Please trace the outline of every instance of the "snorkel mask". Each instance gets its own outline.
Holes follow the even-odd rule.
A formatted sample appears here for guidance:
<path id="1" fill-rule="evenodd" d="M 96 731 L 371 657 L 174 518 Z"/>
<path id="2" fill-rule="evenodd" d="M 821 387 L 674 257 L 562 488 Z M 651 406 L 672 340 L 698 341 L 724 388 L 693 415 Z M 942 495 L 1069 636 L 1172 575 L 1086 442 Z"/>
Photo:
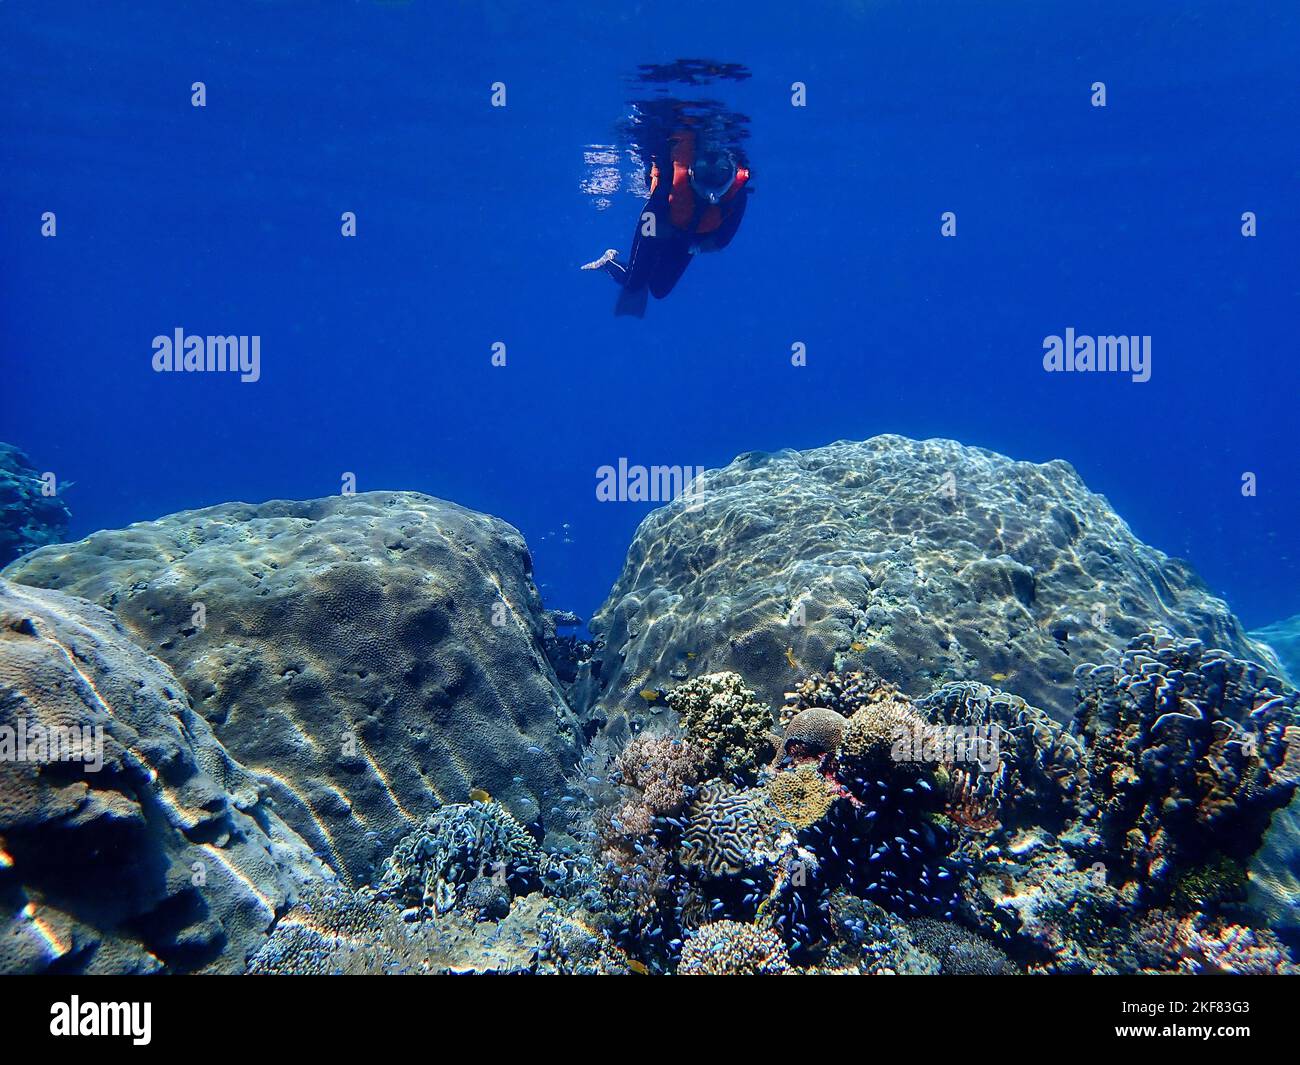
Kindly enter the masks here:
<path id="1" fill-rule="evenodd" d="M 723 151 L 706 151 L 699 156 L 689 171 L 690 183 L 695 192 L 712 204 L 717 204 L 731 188 L 736 180 L 737 170 L 735 162 L 730 153 Z"/>

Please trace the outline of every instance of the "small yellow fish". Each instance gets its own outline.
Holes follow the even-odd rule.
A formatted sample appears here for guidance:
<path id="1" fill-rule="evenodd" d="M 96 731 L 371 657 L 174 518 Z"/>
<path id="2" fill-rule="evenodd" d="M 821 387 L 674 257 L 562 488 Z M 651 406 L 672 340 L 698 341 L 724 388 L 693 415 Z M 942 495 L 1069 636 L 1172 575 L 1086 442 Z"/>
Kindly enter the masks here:
<path id="1" fill-rule="evenodd" d="M 867 644 L 860 642 L 855 642 L 850 645 L 852 651 L 860 653 L 867 650 Z"/>
<path id="2" fill-rule="evenodd" d="M 997 672 L 991 675 L 991 679 L 995 682 L 1001 682 L 1010 679 L 1011 674 L 1009 674 L 1002 672 Z"/>
<path id="3" fill-rule="evenodd" d="M 652 704 L 656 702 L 660 699 L 660 694 L 656 689 L 642 689 L 638 694 L 641 698 L 647 702 Z"/>
<path id="4" fill-rule="evenodd" d="M 645 964 L 637 960 L 633 959 L 628 962 L 630 968 L 634 974 L 643 975 L 649 975 L 649 971 Z"/>
<path id="5" fill-rule="evenodd" d="M 686 652 L 686 657 L 693 660 L 697 657 L 695 652 Z"/>
<path id="6" fill-rule="evenodd" d="M 491 796 L 486 790 L 479 788 L 471 788 L 468 794 L 471 802 L 481 802 L 485 803 L 491 801 Z"/>
<path id="7" fill-rule="evenodd" d="M 787 660 L 792 669 L 798 670 L 800 667 L 798 662 L 794 655 L 791 647 L 787 647 L 785 654 Z"/>

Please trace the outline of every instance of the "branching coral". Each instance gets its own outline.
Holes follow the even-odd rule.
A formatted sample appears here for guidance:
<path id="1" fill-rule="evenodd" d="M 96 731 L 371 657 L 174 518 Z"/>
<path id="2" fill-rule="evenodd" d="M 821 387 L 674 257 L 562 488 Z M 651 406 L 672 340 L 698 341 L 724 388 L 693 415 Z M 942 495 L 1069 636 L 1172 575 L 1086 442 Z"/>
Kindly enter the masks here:
<path id="1" fill-rule="evenodd" d="M 1179 872 L 1217 852 L 1240 858 L 1256 849 L 1274 811 L 1287 804 L 1297 788 L 1296 766 L 1300 759 L 1300 696 L 1256 665 L 1204 647 L 1199 641 L 1144 635 L 1133 640 L 1115 665 L 1082 666 L 1075 672 L 1081 703 L 1073 724 L 1087 751 L 1084 829 L 1096 833 L 1103 850 L 1157 896 L 1171 887 Z"/>
<path id="2" fill-rule="evenodd" d="M 678 971 L 679 975 L 769 975 L 785 973 L 790 967 L 785 946 L 780 937 L 770 930 L 733 921 L 718 921 L 701 927 L 690 935 L 683 946 Z"/>
<path id="3" fill-rule="evenodd" d="M 629 742 L 617 759 L 615 766 L 620 782 L 640 793 L 640 798 L 654 815 L 675 814 L 685 805 L 690 789 L 700 781 L 704 758 L 696 747 L 687 741 L 667 737 L 642 734 Z"/>

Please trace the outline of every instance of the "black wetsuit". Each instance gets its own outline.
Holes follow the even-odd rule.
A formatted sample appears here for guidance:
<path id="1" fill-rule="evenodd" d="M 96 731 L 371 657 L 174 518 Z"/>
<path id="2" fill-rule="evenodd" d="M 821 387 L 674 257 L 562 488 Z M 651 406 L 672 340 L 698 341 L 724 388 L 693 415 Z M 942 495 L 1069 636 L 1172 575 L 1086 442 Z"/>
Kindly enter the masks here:
<path id="1" fill-rule="evenodd" d="M 717 229 L 700 236 L 679 228 L 671 222 L 669 199 L 671 181 L 661 181 L 638 217 L 629 260 L 626 266 L 611 260 L 601 268 L 623 288 L 616 307 L 616 314 L 641 315 L 644 311 L 647 292 L 660 300 L 669 294 L 693 258 L 692 245 L 697 245 L 700 252 L 716 251 L 728 245 L 735 236 L 745 209 L 749 191 L 747 186 L 740 188 L 734 198 L 721 205 L 723 217 Z M 655 216 L 654 237 L 645 236 L 644 229 L 647 213 Z M 709 204 L 697 195 L 695 201 L 696 219 Z"/>

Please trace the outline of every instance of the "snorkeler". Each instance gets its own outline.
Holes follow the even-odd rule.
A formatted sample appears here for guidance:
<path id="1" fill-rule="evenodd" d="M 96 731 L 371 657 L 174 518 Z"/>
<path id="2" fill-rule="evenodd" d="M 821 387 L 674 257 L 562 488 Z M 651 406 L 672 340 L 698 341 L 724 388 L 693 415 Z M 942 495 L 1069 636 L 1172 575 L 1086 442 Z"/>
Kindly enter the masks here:
<path id="1" fill-rule="evenodd" d="M 726 149 L 702 148 L 697 154 L 695 133 L 684 130 L 671 140 L 671 182 L 662 181 L 657 161 L 650 169 L 650 196 L 640 216 L 627 265 L 618 262 L 616 249 L 609 249 L 600 259 L 581 267 L 585 270 L 604 270 L 621 288 L 614 314 L 643 316 L 649 293 L 661 300 L 671 291 L 696 253 L 718 251 L 733 240 L 743 216 L 748 195 L 749 171 Z"/>

